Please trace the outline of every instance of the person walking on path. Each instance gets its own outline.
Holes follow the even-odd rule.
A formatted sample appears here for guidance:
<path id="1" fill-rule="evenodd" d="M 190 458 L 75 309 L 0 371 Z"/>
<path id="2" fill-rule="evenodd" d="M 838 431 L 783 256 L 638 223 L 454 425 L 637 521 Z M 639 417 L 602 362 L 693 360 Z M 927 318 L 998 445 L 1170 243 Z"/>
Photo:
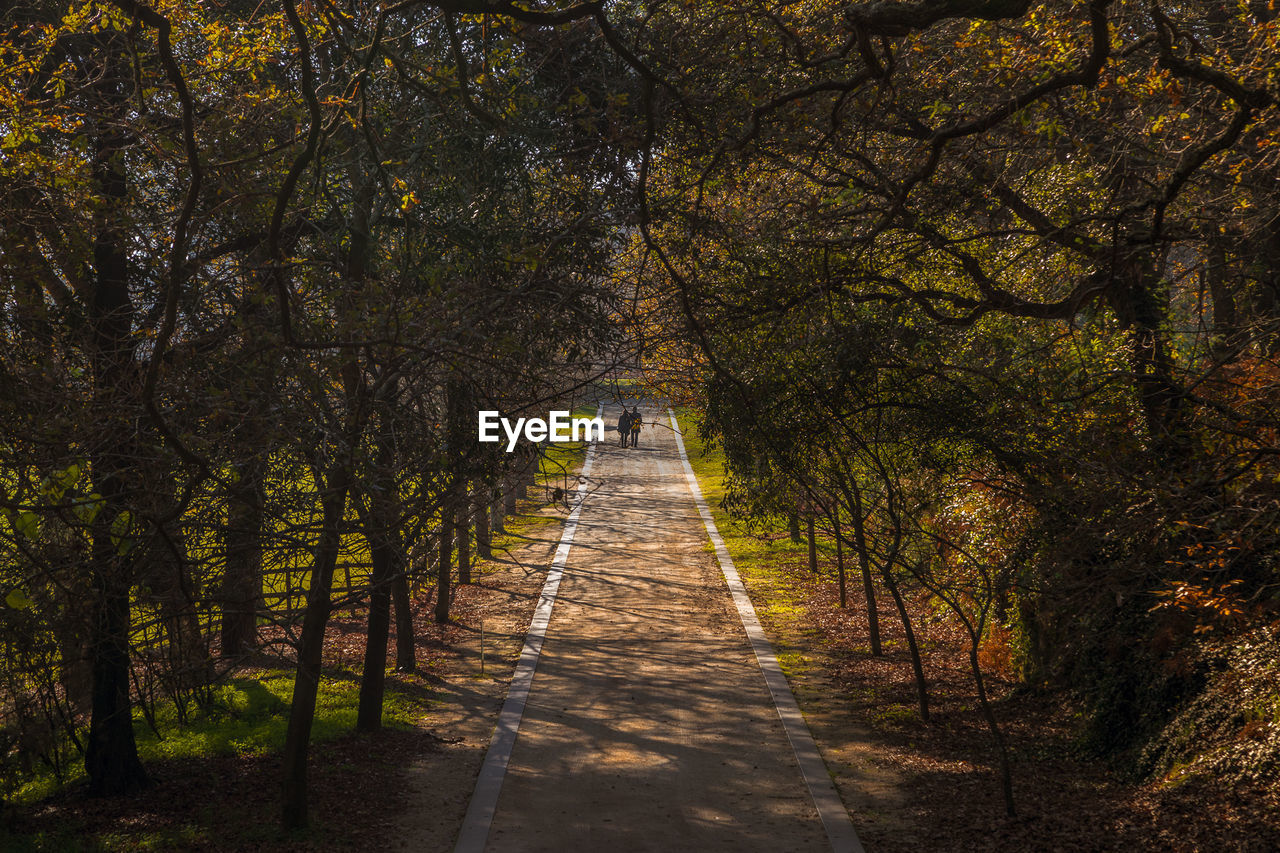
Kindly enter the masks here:
<path id="1" fill-rule="evenodd" d="M 620 446 L 627 446 L 628 438 L 631 428 L 632 415 L 623 407 L 617 426 L 620 436 Z"/>
<path id="2" fill-rule="evenodd" d="M 635 448 L 638 444 L 638 438 L 643 422 L 637 406 L 630 415 L 629 423 L 629 427 L 631 438 L 631 446 Z"/>

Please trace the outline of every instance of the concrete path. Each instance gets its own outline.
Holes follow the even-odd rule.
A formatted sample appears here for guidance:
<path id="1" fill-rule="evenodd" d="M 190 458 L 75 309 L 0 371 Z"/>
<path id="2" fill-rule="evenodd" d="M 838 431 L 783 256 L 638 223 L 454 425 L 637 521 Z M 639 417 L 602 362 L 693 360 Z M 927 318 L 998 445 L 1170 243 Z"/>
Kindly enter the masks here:
<path id="1" fill-rule="evenodd" d="M 718 566 L 706 549 L 707 537 L 685 481 L 675 441 L 663 412 L 643 409 L 645 424 L 638 448 L 619 448 L 615 432 L 596 450 L 585 498 L 485 847 L 486 851 L 816 851 L 831 849 Z M 616 423 L 617 408 L 605 410 L 606 423 Z"/>

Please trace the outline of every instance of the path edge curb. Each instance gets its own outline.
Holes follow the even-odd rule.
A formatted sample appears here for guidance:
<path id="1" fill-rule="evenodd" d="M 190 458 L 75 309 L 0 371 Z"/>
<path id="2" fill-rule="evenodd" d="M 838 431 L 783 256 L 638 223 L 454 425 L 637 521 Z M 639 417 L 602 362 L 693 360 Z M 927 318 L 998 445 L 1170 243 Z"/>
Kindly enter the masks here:
<path id="1" fill-rule="evenodd" d="M 576 531 L 589 484 L 588 479 L 594 460 L 597 442 L 590 442 L 581 468 L 573 508 L 565 523 L 562 534 L 541 592 L 491 741 L 482 764 L 454 849 L 454 853 L 482 853 L 487 843 L 506 771 L 516 739 L 560 583 Z M 597 418 L 603 414 L 603 404 L 597 409 Z"/>
<path id="2" fill-rule="evenodd" d="M 763 631 L 750 598 L 714 522 L 686 453 L 679 424 L 673 410 L 667 409 L 687 483 L 709 537 L 742 622 L 811 796 L 827 834 L 833 853 L 865 853 L 846 808 L 833 782 L 791 689 L 778 663 L 773 647 Z"/>

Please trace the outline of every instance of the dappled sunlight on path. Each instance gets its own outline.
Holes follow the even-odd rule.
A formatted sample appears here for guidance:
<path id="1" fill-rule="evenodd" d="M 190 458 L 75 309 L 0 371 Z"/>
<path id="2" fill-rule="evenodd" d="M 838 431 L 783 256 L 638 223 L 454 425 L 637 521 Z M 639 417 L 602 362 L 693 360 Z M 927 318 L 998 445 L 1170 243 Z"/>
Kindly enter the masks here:
<path id="1" fill-rule="evenodd" d="M 607 441 L 598 446 L 595 466 L 487 843 L 492 851 L 583 850 L 824 850 L 828 842 L 715 562 L 705 549 L 706 536 L 682 476 L 671 431 L 650 426 L 660 413 L 649 411 L 639 448 L 623 448 Z"/>

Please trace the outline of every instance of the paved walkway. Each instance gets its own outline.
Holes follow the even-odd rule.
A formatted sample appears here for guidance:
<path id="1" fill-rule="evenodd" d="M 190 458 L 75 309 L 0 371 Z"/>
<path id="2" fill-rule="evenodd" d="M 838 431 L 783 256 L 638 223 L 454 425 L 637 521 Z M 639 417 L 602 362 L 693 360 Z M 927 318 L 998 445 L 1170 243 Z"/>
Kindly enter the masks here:
<path id="1" fill-rule="evenodd" d="M 639 448 L 619 448 L 615 432 L 597 448 L 583 505 L 485 847 L 486 851 L 818 851 L 831 849 L 716 561 L 706 549 L 707 537 L 690 494 L 665 412 L 648 410 Z M 617 408 L 605 410 L 606 423 L 616 423 Z"/>

